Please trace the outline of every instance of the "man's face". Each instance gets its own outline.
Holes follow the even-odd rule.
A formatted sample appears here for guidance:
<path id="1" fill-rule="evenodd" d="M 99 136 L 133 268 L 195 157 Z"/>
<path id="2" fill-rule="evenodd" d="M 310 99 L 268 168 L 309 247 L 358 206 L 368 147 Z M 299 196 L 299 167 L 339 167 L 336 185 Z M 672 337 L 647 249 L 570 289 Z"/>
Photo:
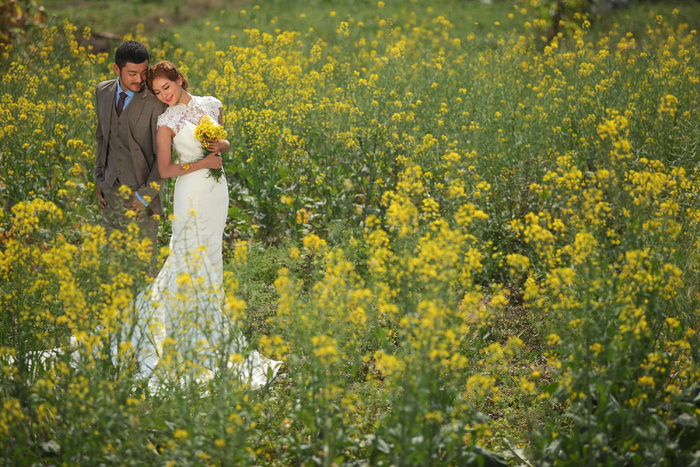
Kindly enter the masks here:
<path id="1" fill-rule="evenodd" d="M 123 90 L 130 90 L 134 92 L 140 92 L 145 83 L 149 62 L 145 60 L 143 63 L 137 64 L 127 62 L 125 66 L 120 69 L 116 64 L 113 65 L 113 69 L 120 79 L 120 83 Z"/>

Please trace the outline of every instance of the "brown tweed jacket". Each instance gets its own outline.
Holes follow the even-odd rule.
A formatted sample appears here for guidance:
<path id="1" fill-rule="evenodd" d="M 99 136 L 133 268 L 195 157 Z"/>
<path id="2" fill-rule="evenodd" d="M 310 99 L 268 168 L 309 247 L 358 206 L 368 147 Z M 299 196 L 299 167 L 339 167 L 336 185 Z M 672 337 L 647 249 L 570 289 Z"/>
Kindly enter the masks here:
<path id="1" fill-rule="evenodd" d="M 132 160 L 123 161 L 118 169 L 121 173 L 119 181 L 133 190 L 137 190 L 142 197 L 151 197 L 150 206 L 154 213 L 163 214 L 163 205 L 161 193 L 161 189 L 156 189 L 151 185 L 154 181 L 162 188 L 163 181 L 158 172 L 156 139 L 157 121 L 160 114 L 166 109 L 167 105 L 161 102 L 146 89 L 134 95 L 129 105 L 128 124 L 131 135 L 127 143 Z M 102 183 L 105 179 L 105 168 L 107 163 L 109 135 L 111 126 L 112 109 L 115 104 L 116 88 L 118 84 L 116 79 L 102 82 L 97 85 L 95 93 L 96 102 L 97 124 L 96 134 L 97 144 L 97 153 L 94 172 L 96 184 Z M 115 160 L 110 160 L 110 164 L 119 163 Z"/>

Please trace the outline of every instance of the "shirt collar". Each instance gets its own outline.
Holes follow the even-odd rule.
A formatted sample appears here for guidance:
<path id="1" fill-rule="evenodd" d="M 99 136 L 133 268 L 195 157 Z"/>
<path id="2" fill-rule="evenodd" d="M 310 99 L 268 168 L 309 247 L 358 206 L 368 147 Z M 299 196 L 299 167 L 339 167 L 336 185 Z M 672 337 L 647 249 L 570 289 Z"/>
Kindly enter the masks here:
<path id="1" fill-rule="evenodd" d="M 127 94 L 127 98 L 129 99 L 134 98 L 132 97 L 136 94 L 134 92 L 128 89 L 127 90 L 123 90 L 121 86 L 120 78 L 118 78 L 117 83 L 117 96 L 122 92 L 126 92 Z"/>

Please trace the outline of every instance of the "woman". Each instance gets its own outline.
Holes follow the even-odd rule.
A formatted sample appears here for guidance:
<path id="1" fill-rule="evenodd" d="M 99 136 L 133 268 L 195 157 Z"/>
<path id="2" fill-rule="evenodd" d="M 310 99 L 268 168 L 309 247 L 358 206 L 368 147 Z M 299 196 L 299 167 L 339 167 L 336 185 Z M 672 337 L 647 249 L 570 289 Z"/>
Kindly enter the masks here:
<path id="1" fill-rule="evenodd" d="M 228 187 L 224 176 L 217 180 L 207 170 L 222 168 L 220 153 L 230 150 L 230 143 L 225 139 L 218 141 L 207 140 L 207 151 L 194 136 L 196 127 L 206 116 L 223 125 L 221 102 L 213 97 L 192 96 L 187 92 L 188 82 L 172 62 L 162 61 L 150 68 L 147 75 L 147 86 L 156 97 L 169 106 L 158 119 L 157 142 L 158 169 L 162 178 L 177 177 L 174 189 L 172 231 L 169 256 L 153 283 L 137 299 L 137 319 L 131 328 L 131 340 L 136 348 L 140 374 L 156 384 L 163 380 L 210 379 L 221 366 L 238 372 L 241 379 L 258 388 L 275 375 L 281 363 L 267 359 L 255 351 L 247 352 L 245 339 L 228 319 L 222 309 L 225 298 L 223 291 L 222 239 L 228 211 Z M 172 148 L 178 152 L 179 163 L 173 162 Z"/>

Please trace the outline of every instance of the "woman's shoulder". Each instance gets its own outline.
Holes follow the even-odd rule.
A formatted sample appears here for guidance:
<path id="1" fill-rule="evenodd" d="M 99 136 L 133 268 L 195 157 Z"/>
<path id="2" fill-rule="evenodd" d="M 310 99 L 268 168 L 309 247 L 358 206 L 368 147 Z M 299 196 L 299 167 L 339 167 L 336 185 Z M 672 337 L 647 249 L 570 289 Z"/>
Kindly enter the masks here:
<path id="1" fill-rule="evenodd" d="M 168 106 L 163 113 L 159 115 L 158 120 L 158 129 L 162 126 L 167 126 L 174 130 L 178 127 L 178 124 L 181 119 L 185 109 L 181 106 Z"/>
<path id="2" fill-rule="evenodd" d="M 221 107 L 222 105 L 221 101 L 215 97 L 211 96 L 192 96 L 195 98 L 203 105 L 207 106 L 208 107 L 212 107 L 217 109 Z"/>
<path id="3" fill-rule="evenodd" d="M 182 109 L 179 109 L 178 106 L 168 106 L 164 111 L 159 117 L 159 122 L 162 118 L 162 120 L 167 120 L 165 119 L 171 118 L 176 115 L 180 115 L 182 113 Z"/>

